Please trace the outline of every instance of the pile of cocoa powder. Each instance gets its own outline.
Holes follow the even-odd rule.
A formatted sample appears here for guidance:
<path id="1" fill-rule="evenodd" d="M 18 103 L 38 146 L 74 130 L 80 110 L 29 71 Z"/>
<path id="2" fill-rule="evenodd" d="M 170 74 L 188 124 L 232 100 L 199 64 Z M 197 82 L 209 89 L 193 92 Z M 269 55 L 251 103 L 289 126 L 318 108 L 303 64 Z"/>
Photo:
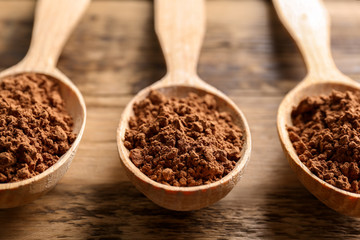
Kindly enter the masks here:
<path id="1" fill-rule="evenodd" d="M 328 96 L 322 96 L 308 97 L 302 100 L 298 106 L 292 110 L 292 116 L 293 126 L 288 127 L 289 136 L 300 159 L 309 169 L 313 173 L 321 179 L 332 185 L 344 190 L 356 193 L 360 193 L 360 172 L 359 168 L 360 158 L 360 92 L 340 92 L 335 90 Z"/>
<path id="2" fill-rule="evenodd" d="M 13 182 L 29 178 L 41 173 L 56 163 L 61 156 L 69 149 L 71 144 L 74 140 L 75 136 L 72 132 L 73 121 L 65 109 L 63 100 L 60 94 L 59 87 L 53 78 L 45 75 L 29 73 L 7 77 L 0 80 L 0 183 Z"/>
<path id="3" fill-rule="evenodd" d="M 215 98 L 210 95 L 200 96 L 191 92 L 186 98 L 168 98 L 156 91 L 151 91 L 147 98 L 133 105 L 134 115 L 129 122 L 130 129 L 126 130 L 124 145 L 130 150 L 130 159 L 143 173 L 153 180 L 167 185 L 178 186 L 195 186 L 212 183 L 221 179 L 231 171 L 241 156 L 241 152 L 244 141 L 242 130 L 234 124 L 231 115 L 227 112 L 219 112 Z"/>

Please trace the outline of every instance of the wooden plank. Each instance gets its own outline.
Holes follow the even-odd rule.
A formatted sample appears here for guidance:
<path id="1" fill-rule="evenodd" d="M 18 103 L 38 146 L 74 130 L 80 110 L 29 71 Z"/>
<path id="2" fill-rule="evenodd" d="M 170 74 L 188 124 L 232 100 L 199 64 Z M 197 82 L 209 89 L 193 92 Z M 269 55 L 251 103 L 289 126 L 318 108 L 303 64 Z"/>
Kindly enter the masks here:
<path id="1" fill-rule="evenodd" d="M 360 221 L 342 216 L 329 209 L 308 193 L 291 172 L 280 147 L 276 131 L 276 111 L 282 97 L 302 79 L 306 73 L 302 59 L 292 40 L 279 21 L 272 6 L 268 1 L 254 0 L 235 1 L 227 0 L 213 0 L 207 2 L 207 31 L 199 63 L 199 73 L 204 80 L 228 94 L 239 106 L 247 116 L 252 133 L 253 143 L 252 157 L 242 180 L 226 198 L 209 208 L 189 213 L 176 213 L 159 208 L 144 197 L 129 183 L 120 166 L 115 141 L 115 131 L 123 108 L 136 92 L 161 78 L 165 71 L 164 61 L 153 28 L 152 2 L 143 0 L 134 1 L 126 0 L 119 1 L 104 0 L 94 1 L 67 44 L 59 61 L 59 68 L 74 81 L 84 95 L 88 110 L 88 119 L 84 137 L 70 170 L 54 190 L 34 203 L 20 208 L 0 211 L 0 239 L 102 239 L 121 238 L 125 239 L 192 238 L 233 238 L 237 237 L 286 239 L 291 238 L 355 238 L 360 232 Z M 360 80 L 360 2 L 353 0 L 334 0 L 325 2 L 330 12 L 332 20 L 332 44 L 335 61 L 341 70 L 356 80 Z M 32 0 L 0 1 L 0 68 L 4 69 L 14 64 L 24 56 L 30 41 L 34 4 Z"/>

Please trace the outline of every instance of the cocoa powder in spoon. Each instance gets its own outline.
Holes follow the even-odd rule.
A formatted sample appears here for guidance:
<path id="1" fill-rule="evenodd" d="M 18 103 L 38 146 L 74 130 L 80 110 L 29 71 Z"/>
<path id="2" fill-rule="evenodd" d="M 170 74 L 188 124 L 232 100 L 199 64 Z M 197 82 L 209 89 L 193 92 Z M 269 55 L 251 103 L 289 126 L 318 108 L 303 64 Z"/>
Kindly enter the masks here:
<path id="1" fill-rule="evenodd" d="M 156 91 L 152 91 L 144 100 L 134 104 L 133 108 L 135 116 L 130 119 L 129 123 L 130 129 L 126 129 L 124 145 L 130 150 L 130 159 L 143 173 L 153 180 L 167 185 L 178 186 L 196 186 L 211 183 L 219 180 L 231 171 L 241 156 L 241 152 L 244 142 L 242 130 L 232 122 L 231 115 L 227 112 L 219 112 L 217 103 L 214 97 L 210 95 L 200 96 L 192 92 L 185 98 L 168 98 Z"/>
<path id="2" fill-rule="evenodd" d="M 292 116 L 293 126 L 288 126 L 289 136 L 298 155 L 300 160 L 308 167 L 311 172 L 321 179 L 334 186 L 344 190 L 356 193 L 360 193 L 360 172 L 359 168 L 360 160 L 360 92 L 344 92 L 334 91 L 328 96 L 322 96 L 308 97 L 302 100 L 298 106 L 293 109 Z"/>
<path id="3" fill-rule="evenodd" d="M 63 100 L 60 94 L 59 86 L 52 77 L 40 74 L 27 73 L 19 75 L 6 77 L 0 81 L 0 183 L 14 182 L 30 178 L 41 173 L 56 163 L 59 159 L 70 147 L 71 143 L 75 140 L 75 136 L 72 132 L 72 127 L 73 123 L 72 119 L 65 109 Z"/>

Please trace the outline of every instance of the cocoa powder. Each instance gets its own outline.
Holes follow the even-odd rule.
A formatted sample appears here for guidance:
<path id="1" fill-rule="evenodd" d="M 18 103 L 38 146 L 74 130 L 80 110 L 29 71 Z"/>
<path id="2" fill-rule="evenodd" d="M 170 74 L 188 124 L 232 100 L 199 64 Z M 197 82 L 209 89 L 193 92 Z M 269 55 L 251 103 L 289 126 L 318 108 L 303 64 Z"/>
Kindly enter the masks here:
<path id="1" fill-rule="evenodd" d="M 61 156 L 69 149 L 71 144 L 74 140 L 75 136 L 72 132 L 72 119 L 65 110 L 64 103 L 59 91 L 59 87 L 53 78 L 45 75 L 29 73 L 4 78 L 0 82 L 0 182 L 3 183 L 13 182 L 29 178 L 41 173 L 56 163 Z"/>
<path id="2" fill-rule="evenodd" d="M 359 165 L 360 161 L 360 93 L 347 91 L 345 92 L 334 91 L 328 96 L 322 96 L 308 97 L 302 100 L 298 106 L 292 110 L 292 116 L 293 126 L 288 128 L 289 136 L 298 155 L 300 160 L 308 167 L 311 172 L 321 179 L 334 186 L 344 190 L 356 193 L 360 193 L 359 187 L 360 175 Z"/>
<path id="3" fill-rule="evenodd" d="M 168 98 L 156 91 L 151 91 L 147 98 L 133 105 L 134 115 L 129 122 L 130 129 L 126 129 L 124 145 L 130 150 L 130 158 L 134 165 L 152 180 L 168 185 L 177 186 L 195 186 L 212 183 L 219 180 L 231 171 L 241 156 L 241 152 L 244 141 L 242 130 L 233 123 L 231 116 L 228 112 L 219 112 L 215 98 L 210 95 L 201 96 L 190 92 L 186 98 Z"/>

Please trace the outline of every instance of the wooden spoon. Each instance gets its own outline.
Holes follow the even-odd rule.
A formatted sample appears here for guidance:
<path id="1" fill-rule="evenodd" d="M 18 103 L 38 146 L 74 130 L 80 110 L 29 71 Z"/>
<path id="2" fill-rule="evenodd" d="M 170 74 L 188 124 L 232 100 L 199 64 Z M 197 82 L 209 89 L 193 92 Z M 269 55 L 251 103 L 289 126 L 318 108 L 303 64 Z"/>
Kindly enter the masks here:
<path id="1" fill-rule="evenodd" d="M 70 33 L 77 23 L 89 3 L 89 0 L 60 0 L 54 1 L 44 0 L 40 0 L 36 6 L 35 20 L 32 39 L 28 52 L 24 59 L 16 65 L 0 73 L 0 80 L 7 76 L 25 73 L 37 73 L 47 75 L 56 79 L 60 86 L 61 94 L 65 102 L 67 111 L 72 117 L 74 121 L 74 132 L 78 136 L 69 150 L 59 159 L 57 163 L 42 173 L 29 179 L 17 182 L 11 183 L 0 184 L 0 208 L 9 208 L 19 206 L 27 203 L 36 199 L 53 188 L 66 172 L 75 154 L 84 131 L 86 115 L 86 107 L 82 95 L 73 83 L 62 73 L 55 66 L 62 48 Z"/>
<path id="2" fill-rule="evenodd" d="M 337 68 L 332 58 L 330 50 L 329 29 L 330 27 L 328 14 L 322 2 L 318 0 L 273 0 L 274 5 L 281 20 L 292 36 L 299 47 L 305 61 L 308 70 L 308 74 L 303 81 L 287 94 L 280 105 L 278 110 L 277 123 L 278 132 L 283 149 L 286 155 L 291 167 L 303 185 L 315 196 L 329 207 L 343 214 L 354 216 L 360 216 L 360 194 L 351 193 L 335 187 L 322 180 L 312 173 L 300 160 L 297 155 L 289 138 L 286 126 L 292 126 L 291 113 L 293 107 L 297 106 L 303 98 L 308 96 L 329 95 L 333 89 L 341 91 L 351 90 L 356 91 L 360 90 L 360 85 L 341 73 Z"/>
<path id="3" fill-rule="evenodd" d="M 155 0 L 155 27 L 165 58 L 168 70 L 166 76 L 151 86 L 144 89 L 135 96 L 126 107 L 121 118 L 117 134 L 117 143 L 121 161 L 129 178 L 137 188 L 156 204 L 169 209 L 182 211 L 198 209 L 202 208 L 214 203 L 224 197 L 234 186 L 239 179 L 250 157 L 251 143 L 249 127 L 243 114 L 230 99 L 218 90 L 202 81 L 198 76 L 196 72 L 196 67 L 205 29 L 205 25 L 204 0 Z M 145 175 L 133 164 L 129 158 L 129 152 L 124 145 L 124 138 L 125 132 L 128 127 L 129 118 L 133 115 L 133 104 L 145 98 L 153 88 L 168 96 L 185 97 L 190 92 L 194 92 L 200 95 L 209 94 L 213 95 L 216 99 L 221 111 L 226 111 L 230 112 L 236 124 L 243 128 L 245 141 L 242 152 L 242 156 L 236 165 L 233 171 L 219 181 L 206 185 L 191 187 L 181 187 L 167 186 L 154 181 L 149 178 Z"/>

